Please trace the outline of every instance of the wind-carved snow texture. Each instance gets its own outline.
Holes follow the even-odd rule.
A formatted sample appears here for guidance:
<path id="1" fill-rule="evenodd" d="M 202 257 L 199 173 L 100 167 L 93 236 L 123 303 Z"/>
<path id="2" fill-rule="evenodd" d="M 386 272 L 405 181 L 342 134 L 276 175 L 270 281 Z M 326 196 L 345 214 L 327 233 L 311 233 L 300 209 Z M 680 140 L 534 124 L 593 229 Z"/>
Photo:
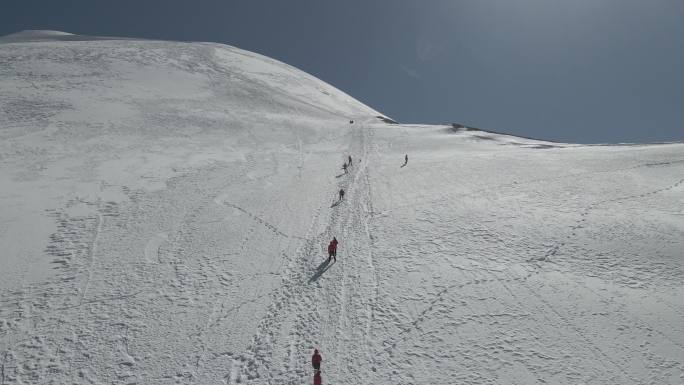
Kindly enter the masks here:
<path id="1" fill-rule="evenodd" d="M 218 44 L 120 40 L 35 31 L 7 38 L 0 48 L 0 263 L 0 384 L 311 384 L 310 354 L 315 347 L 323 353 L 323 384 L 681 384 L 684 380 L 684 273 L 684 144 L 591 146 L 546 142 L 450 127 L 386 124 L 376 112 L 332 87 L 285 64 L 252 53 Z M 327 263 L 326 246 L 333 236 L 340 241 L 336 262 Z M 354 162 L 346 174 L 339 168 L 350 154 Z"/>

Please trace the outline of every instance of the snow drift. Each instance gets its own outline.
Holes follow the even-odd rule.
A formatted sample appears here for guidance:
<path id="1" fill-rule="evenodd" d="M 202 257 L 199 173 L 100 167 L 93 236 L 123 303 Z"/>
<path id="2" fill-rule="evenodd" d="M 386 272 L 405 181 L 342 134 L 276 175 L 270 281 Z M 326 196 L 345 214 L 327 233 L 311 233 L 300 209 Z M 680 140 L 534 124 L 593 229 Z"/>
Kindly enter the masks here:
<path id="1" fill-rule="evenodd" d="M 448 126 L 392 125 L 390 119 L 329 85 L 281 62 L 226 45 L 89 37 L 49 31 L 29 31 L 0 38 L 0 383 L 140 383 L 309 384 L 313 373 L 308 359 L 315 347 L 323 353 L 323 384 L 528 384 L 532 383 L 677 384 L 684 380 L 683 266 L 684 251 L 684 145 L 586 146 L 545 142 L 479 131 L 454 130 Z M 340 242 L 337 263 L 326 263 L 326 245 L 334 235 Z M 349 154 L 355 162 L 346 175 L 340 167 Z M 347 191 L 342 202 L 336 198 L 339 189 Z"/>

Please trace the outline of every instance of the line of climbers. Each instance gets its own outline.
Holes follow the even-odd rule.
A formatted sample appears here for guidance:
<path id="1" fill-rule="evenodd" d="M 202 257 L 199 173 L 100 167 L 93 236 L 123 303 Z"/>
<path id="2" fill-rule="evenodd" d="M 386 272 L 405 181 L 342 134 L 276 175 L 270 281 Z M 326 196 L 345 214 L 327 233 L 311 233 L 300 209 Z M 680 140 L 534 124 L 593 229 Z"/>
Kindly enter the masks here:
<path id="1" fill-rule="evenodd" d="M 314 352 L 311 358 L 311 363 L 314 370 L 313 385 L 322 385 L 322 380 L 320 367 L 322 359 L 318 349 L 314 349 Z M 336 262 L 337 248 L 338 242 L 335 236 L 329 243 L 327 249 L 328 251 L 328 257 L 327 262 L 329 263 L 332 261 Z M 341 168 L 344 170 L 344 174 L 348 174 L 348 168 L 352 166 L 352 158 L 350 154 Z M 335 205 L 341 203 L 344 197 L 345 192 L 342 187 L 339 191 L 339 196 L 338 201 Z"/>
<path id="2" fill-rule="evenodd" d="M 320 366 L 321 366 L 322 358 L 317 348 L 314 352 L 311 358 L 311 362 L 314 370 L 313 385 L 322 385 L 322 380 Z M 332 261 L 336 262 L 337 248 L 338 242 L 335 236 L 328 245 L 328 263 Z M 352 166 L 352 158 L 350 154 L 347 160 L 342 167 L 346 175 L 348 171 L 348 168 Z M 345 192 L 342 188 L 339 191 L 339 196 L 338 203 L 342 202 Z M 407 166 L 408 160 L 408 155 L 406 154 L 404 159 L 404 163 L 401 167 Z"/>

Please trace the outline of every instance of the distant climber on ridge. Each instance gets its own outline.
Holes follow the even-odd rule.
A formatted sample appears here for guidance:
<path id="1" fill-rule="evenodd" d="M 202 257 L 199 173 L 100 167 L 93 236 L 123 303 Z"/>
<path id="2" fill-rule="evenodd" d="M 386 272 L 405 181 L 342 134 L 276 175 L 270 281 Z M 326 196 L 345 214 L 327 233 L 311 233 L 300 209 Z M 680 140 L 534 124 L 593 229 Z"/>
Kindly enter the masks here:
<path id="1" fill-rule="evenodd" d="M 344 189 L 340 189 L 339 192 L 339 201 L 343 201 L 342 200 L 344 197 L 344 193 L 345 195 Z"/>
<path id="2" fill-rule="evenodd" d="M 348 166 L 346 162 L 344 163 L 342 168 L 343 168 L 345 175 L 347 172 L 347 170 Z"/>
<path id="3" fill-rule="evenodd" d="M 352 158 L 350 154 L 348 157 L 348 164 L 350 168 L 352 165 Z"/>

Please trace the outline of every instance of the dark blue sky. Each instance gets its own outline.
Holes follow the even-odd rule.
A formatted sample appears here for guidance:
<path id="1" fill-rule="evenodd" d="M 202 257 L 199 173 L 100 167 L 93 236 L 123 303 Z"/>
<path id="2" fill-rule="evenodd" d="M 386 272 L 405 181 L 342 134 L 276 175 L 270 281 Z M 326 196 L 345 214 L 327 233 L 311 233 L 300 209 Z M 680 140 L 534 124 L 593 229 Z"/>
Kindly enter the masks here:
<path id="1" fill-rule="evenodd" d="M 173 40 L 222 42 L 257 52 L 291 64 L 328 82 L 387 115 L 406 123 L 461 123 L 525 136 L 584 143 L 607 142 L 646 142 L 684 140 L 684 0 L 409 0 L 203 1 L 175 0 L 60 1 L 4 0 L 0 14 L 0 35 L 27 29 L 52 29 L 81 34 L 153 38 Z"/>

